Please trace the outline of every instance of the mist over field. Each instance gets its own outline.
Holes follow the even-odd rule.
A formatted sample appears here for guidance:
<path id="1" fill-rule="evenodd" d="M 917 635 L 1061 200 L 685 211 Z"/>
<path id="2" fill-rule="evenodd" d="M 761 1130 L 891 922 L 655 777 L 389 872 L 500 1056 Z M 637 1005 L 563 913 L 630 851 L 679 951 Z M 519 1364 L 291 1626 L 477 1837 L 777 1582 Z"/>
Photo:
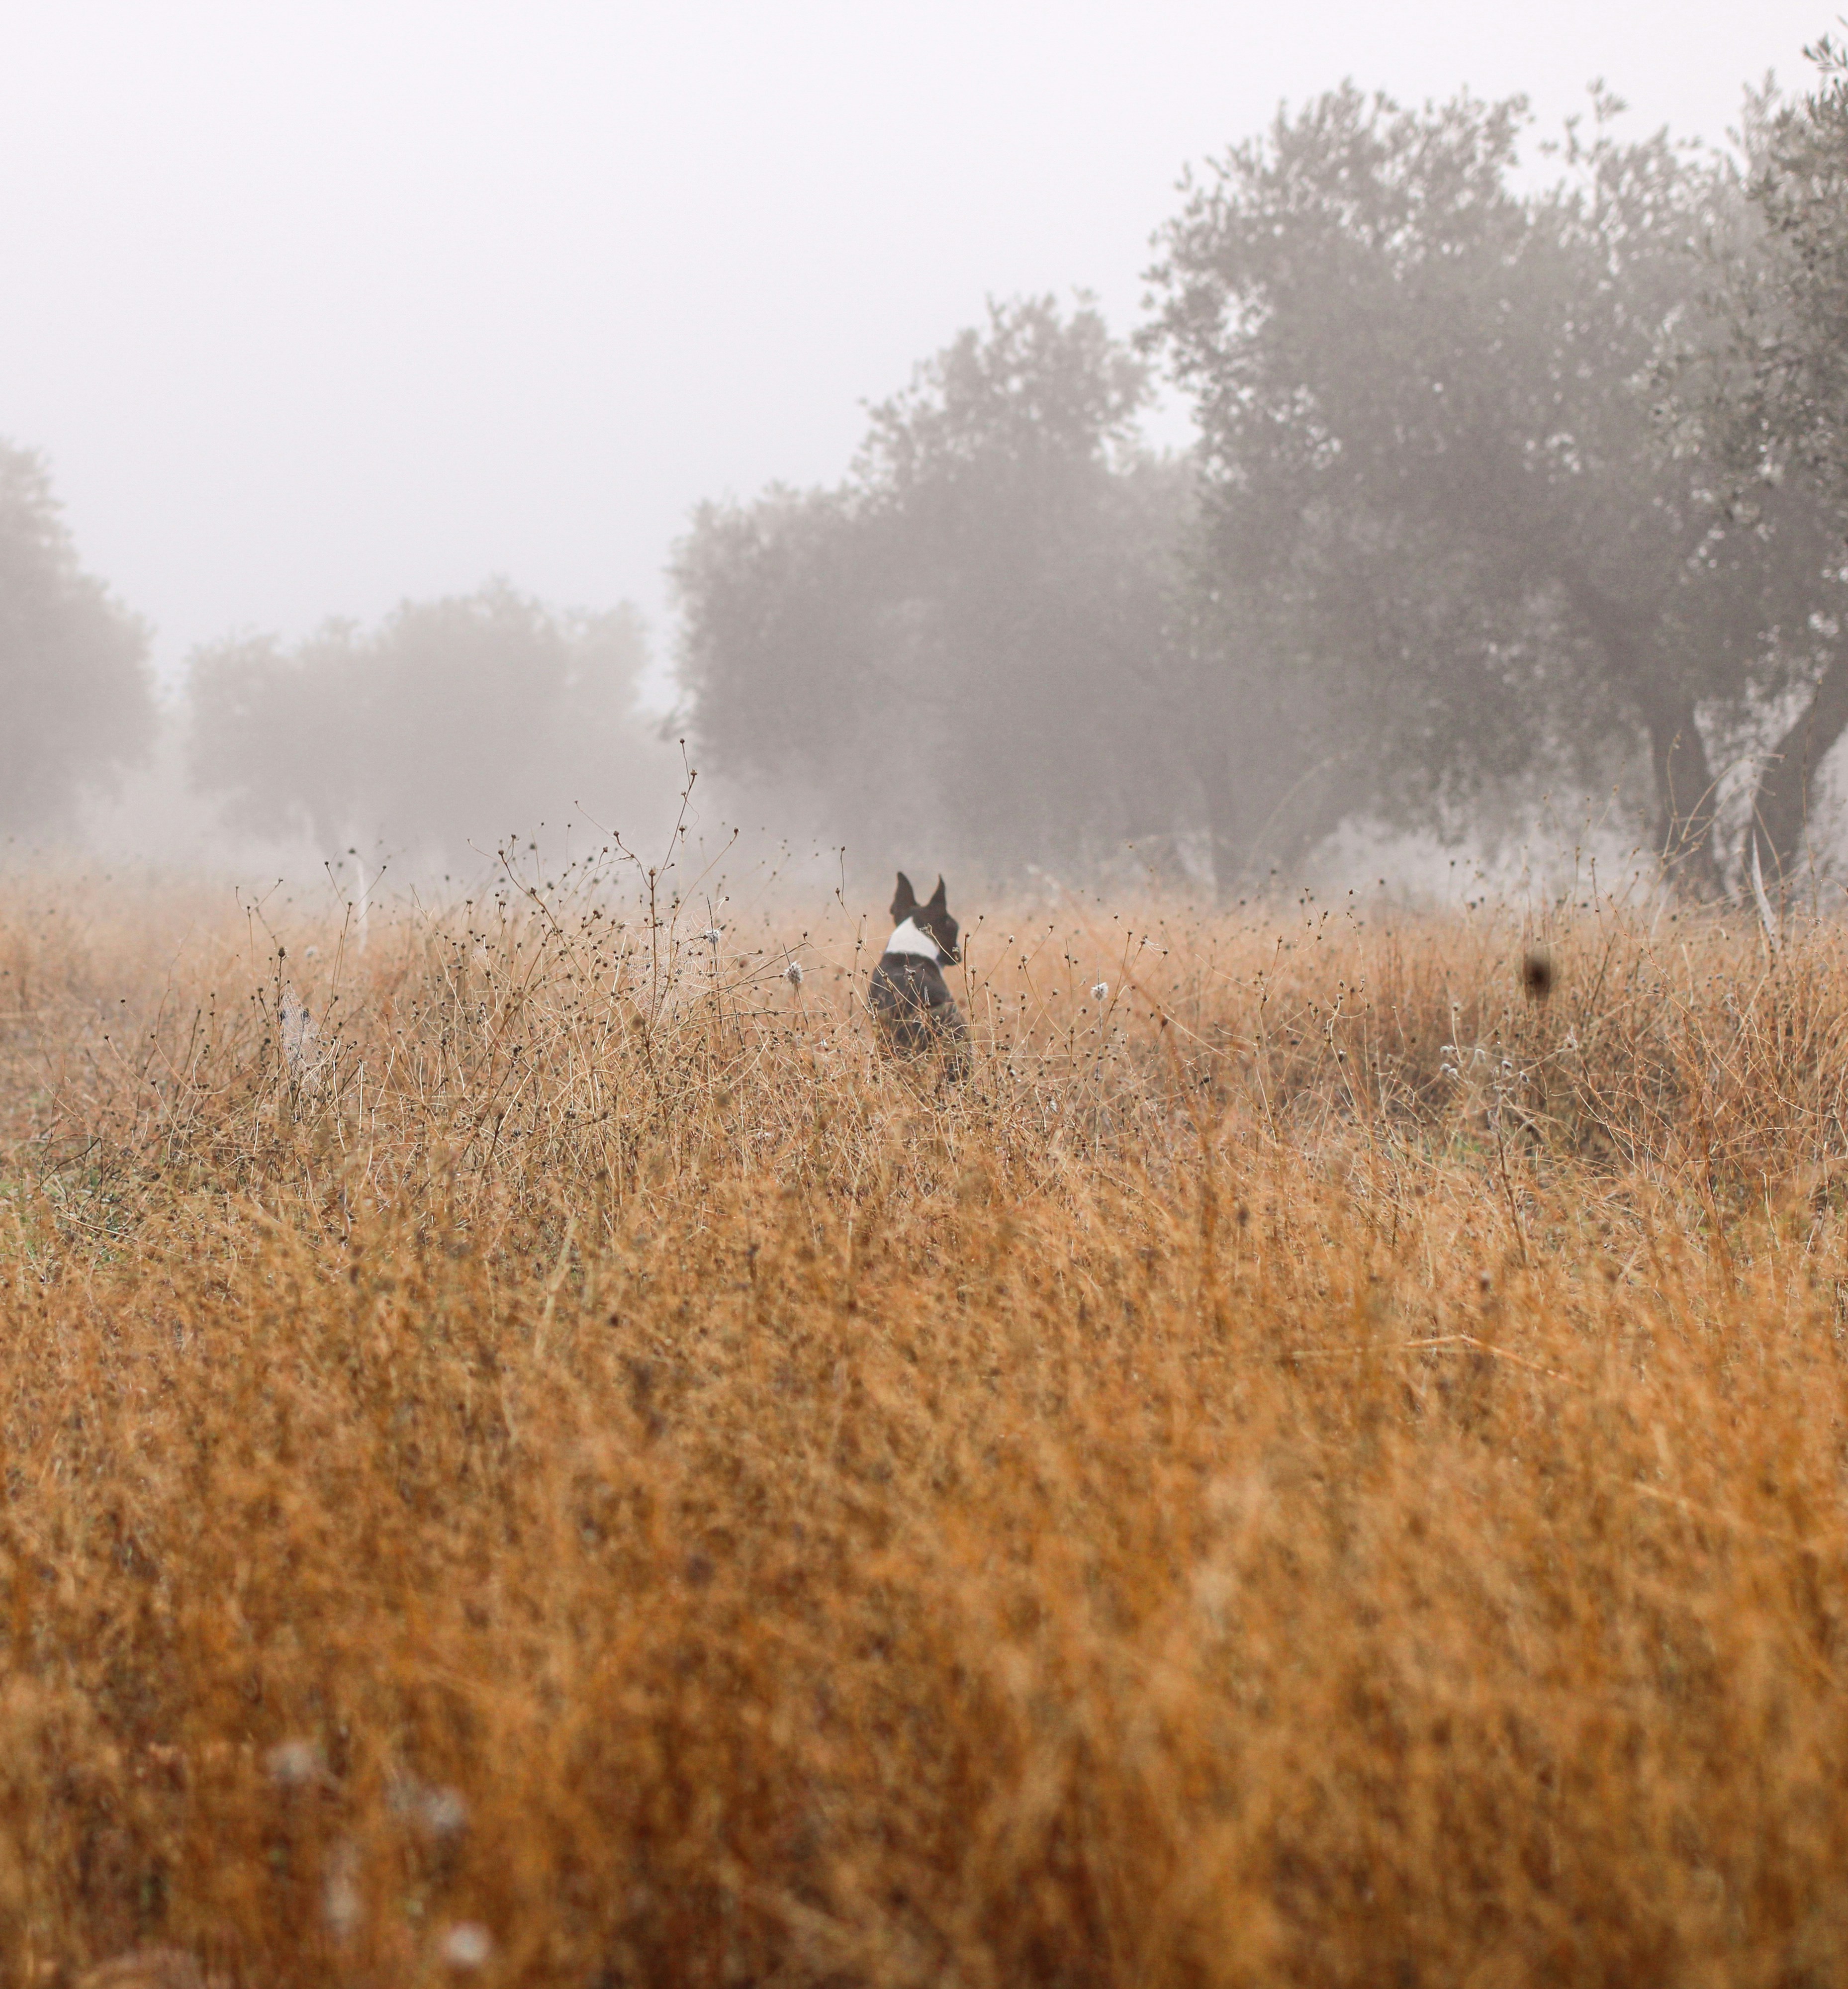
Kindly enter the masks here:
<path id="1" fill-rule="evenodd" d="M 1161 37 L 1111 35 L 1108 12 L 985 24 L 985 69 L 815 8 L 771 44 L 734 8 L 626 35 L 556 6 L 518 33 L 477 16 L 389 12 L 368 59 L 337 8 L 324 41 L 294 48 L 199 6 L 209 56 L 189 68 L 158 28 L 124 25 L 76 88 L 81 9 L 35 19 L 7 91 L 9 156 L 95 143 L 0 234 L 27 280 L 0 340 L 0 662 L 8 712 L 0 819 L 10 837 L 254 873 L 387 869 L 401 882 L 480 873 L 510 838 L 565 859 L 613 835 L 640 849 L 684 827 L 879 879 L 899 862 L 954 867 L 969 889 L 1157 886 L 1219 899 L 1385 875 L 1405 888 L 1603 864 L 1700 896 L 1741 889 L 1750 867 L 1813 896 L 1835 858 L 1843 524 L 1834 456 L 1838 80 L 1806 17 L 1715 18 L 1670 48 L 1589 15 L 1500 36 L 1431 8 L 1423 39 L 1331 14 L 1321 46 L 1287 46 L 1270 22 L 1175 8 Z M 131 143 L 130 73 L 170 115 L 133 213 L 102 198 L 110 105 Z M 836 125 L 841 151 L 805 147 L 741 89 L 748 76 Z M 151 425 L 185 406 L 201 440 L 150 474 Z M 714 229 L 713 200 L 751 185 L 749 241 Z M 159 389 L 123 396 L 137 323 Z M 494 282 L 453 259 L 497 255 Z"/>
<path id="2" fill-rule="evenodd" d="M 1848 1980 L 1848 49 L 1791 5 L 1684 7 L 1670 28 L 1575 1 L 1517 22 L 1479 7 L 792 6 L 70 5 L 9 18 L 1 90 L 0 862 L 0 1984 L 38 1989 L 397 1989 L 405 1983 L 815 1989 L 1202 1989 L 1587 1983 L 1806 1989 Z"/>

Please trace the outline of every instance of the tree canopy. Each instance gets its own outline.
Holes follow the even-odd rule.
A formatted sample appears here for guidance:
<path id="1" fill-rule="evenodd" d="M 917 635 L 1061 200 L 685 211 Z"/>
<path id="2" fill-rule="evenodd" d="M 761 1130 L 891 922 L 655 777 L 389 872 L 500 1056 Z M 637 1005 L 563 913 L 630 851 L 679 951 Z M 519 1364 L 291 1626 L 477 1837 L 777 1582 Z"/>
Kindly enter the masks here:
<path id="1" fill-rule="evenodd" d="M 1794 475 L 1813 483 L 1833 507 L 1838 523 L 1848 525 L 1848 50 L 1826 37 L 1808 53 L 1821 72 L 1822 87 L 1795 103 L 1758 101 L 1750 129 L 1749 197 L 1758 225 L 1728 243 L 1721 261 L 1718 339 L 1708 357 L 1704 439 L 1733 477 L 1734 497 L 1782 486 Z"/>
<path id="2" fill-rule="evenodd" d="M 719 771 L 803 790 L 834 829 L 858 841 L 928 832 L 999 870 L 1026 860 L 1053 866 L 1096 856 L 1139 827 L 1169 828 L 1156 772 L 1181 758 L 1144 687 L 1162 637 L 1183 476 L 1136 453 L 1134 421 L 1147 388 L 1144 368 L 1083 302 L 1068 313 L 1044 297 L 991 308 L 988 319 L 921 366 L 908 389 L 871 410 L 866 438 L 849 476 L 836 489 L 804 493 L 774 489 L 752 503 L 702 506 L 672 569 L 684 621 L 680 666 L 702 762 Z"/>
<path id="3" fill-rule="evenodd" d="M 1006 873 L 1094 871 L 1129 842 L 1209 859 L 1222 893 L 1289 869 L 1341 822 L 1361 818 L 1451 834 L 1507 819 L 1547 783 L 1619 791 L 1678 887 L 1707 895 L 1806 861 L 1820 767 L 1848 726 L 1848 53 L 1823 41 L 1811 96 L 1748 99 L 1744 159 L 1662 134 L 1624 139 L 1608 92 L 1534 160 L 1525 103 L 1459 97 L 1409 109 L 1345 83 L 1196 170 L 1158 239 L 1147 323 L 1125 343 L 1087 298 L 995 303 L 868 413 L 862 445 L 836 483 L 700 506 L 672 557 L 683 718 L 703 768 L 775 793 L 842 841 Z M 333 622 L 300 643 L 243 636 L 195 657 L 189 712 L 191 774 L 246 830 L 305 833 L 329 853 L 361 837 L 463 856 L 571 808 L 618 824 L 649 778 L 632 707 L 643 643 L 634 612 L 567 616 L 499 585 L 466 597 L 406 605 L 373 630 Z M 0 822 L 47 822 L 144 743 L 152 720 L 141 629 L 78 564 L 38 459 L 0 447 L 0 671 L 16 720 L 0 737 Z M 1140 425 L 1161 374 L 1191 403 L 1199 440 L 1185 455 L 1152 452 Z"/>
<path id="4" fill-rule="evenodd" d="M 1848 111 L 1839 73 L 1823 95 L 1782 115 L 1758 178 L 1704 147 L 1616 136 L 1621 105 L 1604 91 L 1550 151 L 1551 173 L 1524 171 L 1524 103 L 1470 97 L 1408 110 L 1348 85 L 1276 121 L 1191 178 L 1150 273 L 1154 314 L 1133 356 L 1089 306 L 996 305 L 872 414 L 863 449 L 839 486 L 703 507 L 676 555 L 683 680 L 701 752 L 714 767 L 799 786 L 842 835 L 888 840 L 910 822 L 1000 868 L 1083 863 L 1132 835 L 1205 828 L 1222 890 L 1290 862 L 1346 818 L 1456 829 L 1550 781 L 1623 789 L 1677 881 L 1701 893 L 1723 889 L 1745 853 L 1721 843 L 1719 792 L 1737 739 L 1795 726 L 1759 756 L 1751 829 L 1775 869 L 1796 862 L 1814 763 L 1848 725 L 1848 657 L 1840 653 L 1848 472 L 1838 474 L 1839 280 L 1848 296 Z M 1136 424 L 1157 359 L 1193 404 L 1200 439 L 1190 460 L 1158 460 L 1138 447 Z M 1700 423 L 1690 418 L 1687 354 L 1728 352 L 1732 372 Z"/>
<path id="5" fill-rule="evenodd" d="M 1714 280 L 1702 319 L 1684 335 L 1662 368 L 1683 452 L 1715 479 L 1737 528 L 1829 568 L 1831 584 L 1805 616 L 1796 601 L 1768 634 L 1802 692 L 1765 757 L 1755 798 L 1751 832 L 1780 869 L 1795 866 L 1809 825 L 1815 778 L 1823 758 L 1848 729 L 1848 647 L 1840 641 L 1844 557 L 1848 554 L 1848 54 L 1826 38 L 1809 52 L 1822 73 L 1822 87 L 1799 101 L 1780 105 L 1766 92 L 1748 103 L 1748 198 L 1731 229 L 1710 243 L 1707 259 Z"/>
<path id="6" fill-rule="evenodd" d="M 622 811 L 641 805 L 648 775 L 632 704 L 646 649 L 639 617 L 628 607 L 597 615 L 561 615 L 503 584 L 465 596 L 404 605 L 373 632 L 336 622 L 292 648 L 266 636 L 231 640 L 194 659 L 189 769 L 196 787 L 222 795 L 235 825 L 266 836 L 305 833 L 330 855 L 358 839 L 428 847 L 460 862 L 580 804 L 607 826 L 620 828 Z"/>
<path id="7" fill-rule="evenodd" d="M 0 699 L 6 714 L 0 728 L 0 828 L 29 832 L 59 827 L 67 822 L 83 788 L 141 757 L 151 740 L 156 721 L 144 625 L 82 567 L 41 457 L 0 441 Z"/>
<path id="8" fill-rule="evenodd" d="M 1707 460 L 1664 446 L 1650 381 L 1657 354 L 1698 303 L 1697 246 L 1741 198 L 1737 175 L 1721 159 L 1656 138 L 1620 145 L 1606 127 L 1619 106 L 1601 97 L 1591 137 L 1569 131 L 1556 183 L 1523 192 L 1513 176 L 1524 106 L 1470 99 L 1412 112 L 1346 86 L 1217 161 L 1163 236 L 1158 337 L 1199 411 L 1216 578 L 1250 600 L 1250 621 L 1294 630 L 1325 708 L 1347 714 L 1343 795 L 1404 816 L 1436 800 L 1470 799 L 1548 760 L 1590 774 L 1633 738 L 1652 771 L 1656 846 L 1700 888 L 1717 885 L 1723 859 L 1714 842 L 1715 778 L 1700 720 L 1705 706 L 1763 700 L 1802 667 L 1770 638 L 1835 601 L 1825 521 L 1800 493 L 1749 524 L 1728 511 Z"/>

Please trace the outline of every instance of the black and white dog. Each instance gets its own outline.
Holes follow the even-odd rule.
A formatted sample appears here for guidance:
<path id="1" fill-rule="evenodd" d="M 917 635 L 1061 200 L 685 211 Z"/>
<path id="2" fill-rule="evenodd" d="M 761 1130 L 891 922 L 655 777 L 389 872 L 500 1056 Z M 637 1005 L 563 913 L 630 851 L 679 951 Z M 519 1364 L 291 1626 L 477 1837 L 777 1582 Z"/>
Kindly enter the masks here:
<path id="1" fill-rule="evenodd" d="M 914 1055 L 938 1049 L 947 1050 L 958 1071 L 966 1063 L 966 1026 L 941 970 L 960 960 L 958 922 L 948 912 L 945 886 L 941 876 L 931 899 L 921 905 L 908 879 L 900 872 L 890 913 L 897 923 L 870 978 L 870 1004 L 888 1047 L 901 1055 Z"/>

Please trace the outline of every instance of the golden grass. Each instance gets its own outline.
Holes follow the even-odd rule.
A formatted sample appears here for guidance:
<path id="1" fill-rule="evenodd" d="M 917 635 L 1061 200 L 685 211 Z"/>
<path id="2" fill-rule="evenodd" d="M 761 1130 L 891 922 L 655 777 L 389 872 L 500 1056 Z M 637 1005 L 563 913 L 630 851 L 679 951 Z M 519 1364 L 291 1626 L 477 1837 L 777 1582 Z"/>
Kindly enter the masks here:
<path id="1" fill-rule="evenodd" d="M 445 911 L 375 913 L 365 950 L 303 916 L 222 918 L 204 899 L 17 876 L 0 887 L 0 1980 L 49 1983 L 137 1947 L 246 1983 L 1194 1984 L 1828 1984 L 1848 1979 L 1848 1556 L 1843 1353 L 1848 940 L 1818 927 L 1772 957 L 1755 926 L 1579 908 L 1528 931 L 1511 918 L 1285 910 L 1256 924 L 1100 908 L 981 924 L 971 947 L 975 1075 L 959 1089 L 880 1061 L 849 998 L 866 966 L 843 914 L 709 940 L 624 906 L 595 874 Z M 1549 949 L 1555 991 L 1522 992 L 1526 945 Z"/>

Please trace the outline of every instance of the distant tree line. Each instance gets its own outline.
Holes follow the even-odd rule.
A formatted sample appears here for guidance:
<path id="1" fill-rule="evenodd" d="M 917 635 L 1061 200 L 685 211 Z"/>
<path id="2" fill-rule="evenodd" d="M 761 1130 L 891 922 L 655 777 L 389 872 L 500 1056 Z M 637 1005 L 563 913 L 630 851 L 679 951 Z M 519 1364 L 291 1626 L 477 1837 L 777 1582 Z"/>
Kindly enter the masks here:
<path id="1" fill-rule="evenodd" d="M 707 773 L 769 788 L 857 851 L 928 849 L 988 873 L 1093 871 L 1130 842 L 1206 859 L 1222 893 L 1286 872 L 1341 822 L 1361 818 L 1445 832 L 1494 821 L 1548 782 L 1621 789 L 1651 844 L 1683 889 L 1713 894 L 1751 867 L 1790 877 L 1809 860 L 1820 770 L 1848 721 L 1848 61 L 1826 40 L 1807 97 L 1748 99 L 1742 159 L 1659 137 L 1620 142 L 1607 95 L 1553 147 L 1550 179 L 1517 172 L 1524 104 L 1459 98 L 1412 111 L 1344 86 L 1192 175 L 1158 242 L 1148 323 L 1125 344 L 1085 299 L 996 304 L 870 414 L 863 446 L 838 485 L 700 507 L 673 557 L 684 727 Z M 633 612 L 571 617 L 497 585 L 295 643 L 244 637 L 195 657 L 185 703 L 191 778 L 246 831 L 306 835 L 331 852 L 357 834 L 463 854 L 571 801 L 614 809 L 640 776 L 634 698 L 644 645 Z M 0 828 L 56 824 L 82 789 L 144 751 L 155 723 L 144 628 L 79 564 L 39 458 L 0 445 Z M 1151 453 L 1140 423 L 1158 380 L 1186 397 L 1199 441 L 1184 456 Z M 1744 767 L 1748 805 L 1723 815 L 1718 798 Z"/>
<path id="2" fill-rule="evenodd" d="M 1151 321 L 1134 351 L 1112 341 L 1094 308 L 1039 300 L 993 309 L 873 415 L 861 455 L 837 488 L 703 507 L 676 557 L 688 719 L 707 765 L 801 789 L 845 838 L 952 848 L 992 869 L 1083 865 L 1128 839 L 1199 832 L 1223 890 L 1290 863 L 1348 818 L 1450 829 L 1552 779 L 1599 786 L 1622 774 L 1653 846 L 1688 890 L 1718 890 L 1745 854 L 1719 841 L 1717 742 L 1755 737 L 1760 751 L 1747 830 L 1770 874 L 1799 866 L 1816 770 L 1848 724 L 1843 564 L 1848 560 L 1848 107 L 1840 58 L 1823 45 L 1823 87 L 1800 103 L 1751 103 L 1745 164 L 1662 137 L 1620 144 L 1607 95 L 1556 148 L 1557 177 L 1536 190 L 1515 175 L 1524 105 L 1459 99 L 1414 112 L 1344 86 L 1210 164 L 1160 236 Z M 1158 362 L 1191 399 L 1201 439 L 1187 461 L 1156 460 L 1137 448 L 1135 418 Z"/>
<path id="3" fill-rule="evenodd" d="M 559 826 L 561 810 L 592 840 L 598 828 L 628 828 L 649 745 L 633 711 L 636 683 L 647 658 L 642 621 L 631 607 L 595 615 L 563 615 L 500 582 L 469 595 L 404 605 L 374 629 L 334 622 L 293 647 L 268 637 L 239 639 L 201 651 L 192 662 L 188 767 L 195 788 L 222 798 L 230 825 L 262 837 L 305 836 L 326 854 L 385 844 L 463 864 L 488 859 L 507 838 Z"/>
<path id="4" fill-rule="evenodd" d="M 182 698 L 168 717 L 182 733 L 185 774 L 193 791 L 215 800 L 226 829 L 273 842 L 303 842 L 329 859 L 354 848 L 371 861 L 384 851 L 475 868 L 510 838 L 571 831 L 582 840 L 658 823 L 672 774 L 665 747 L 636 710 L 637 683 L 648 660 L 645 630 L 635 608 L 564 614 L 498 581 L 466 595 L 403 605 L 372 629 L 335 620 L 296 644 L 253 635 L 207 646 L 192 656 Z M 0 442 L 0 832 L 53 838 L 72 830 L 81 798 L 147 761 L 161 720 L 148 666 L 147 627 L 81 566 L 41 457 Z"/>

